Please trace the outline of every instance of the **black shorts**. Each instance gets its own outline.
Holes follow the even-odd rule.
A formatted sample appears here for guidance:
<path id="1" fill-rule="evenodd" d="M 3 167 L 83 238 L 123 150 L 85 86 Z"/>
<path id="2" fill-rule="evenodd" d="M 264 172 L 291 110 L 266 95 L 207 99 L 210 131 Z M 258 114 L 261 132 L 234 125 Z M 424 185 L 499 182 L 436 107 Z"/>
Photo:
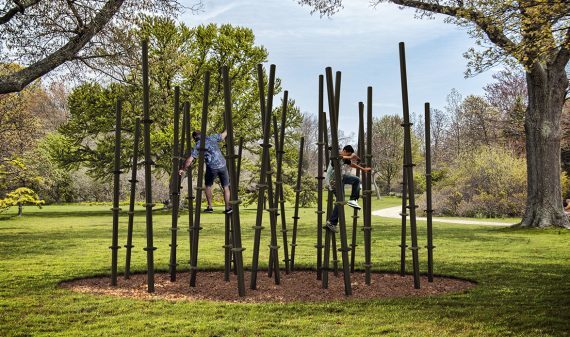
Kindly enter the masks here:
<path id="1" fill-rule="evenodd" d="M 216 177 L 219 177 L 222 187 L 230 186 L 229 185 L 229 177 L 227 169 L 225 166 L 220 168 L 215 169 L 211 169 L 211 168 L 207 166 L 206 168 L 205 179 L 205 185 L 209 187 L 210 186 L 212 186 L 214 181 Z"/>

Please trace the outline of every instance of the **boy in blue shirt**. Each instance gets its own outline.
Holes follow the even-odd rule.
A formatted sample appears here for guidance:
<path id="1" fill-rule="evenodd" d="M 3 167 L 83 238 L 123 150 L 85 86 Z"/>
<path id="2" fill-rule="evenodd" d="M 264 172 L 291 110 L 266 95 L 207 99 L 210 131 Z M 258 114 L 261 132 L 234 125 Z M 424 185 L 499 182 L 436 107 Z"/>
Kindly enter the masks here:
<path id="1" fill-rule="evenodd" d="M 224 213 L 229 214 L 233 211 L 229 204 L 230 195 L 229 184 L 229 176 L 226 165 L 226 161 L 217 143 L 225 141 L 227 133 L 225 129 L 221 134 L 214 134 L 205 138 L 205 148 L 204 157 L 206 165 L 205 182 L 205 194 L 207 202 L 207 208 L 202 212 L 207 213 L 213 213 L 212 202 L 212 186 L 215 178 L 219 177 L 224 193 L 225 209 Z M 195 145 L 191 152 L 191 156 L 186 159 L 182 167 L 179 171 L 179 175 L 183 175 L 187 168 L 192 164 L 193 160 L 199 156 L 199 148 L 201 136 L 201 132 L 195 131 L 191 134 L 195 142 Z"/>

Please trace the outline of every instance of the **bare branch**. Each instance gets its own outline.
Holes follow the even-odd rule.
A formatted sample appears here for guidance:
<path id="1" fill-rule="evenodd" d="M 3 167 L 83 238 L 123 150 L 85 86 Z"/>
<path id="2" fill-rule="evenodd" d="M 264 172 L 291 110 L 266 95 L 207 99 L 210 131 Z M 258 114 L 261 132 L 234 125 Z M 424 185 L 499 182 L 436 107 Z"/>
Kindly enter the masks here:
<path id="1" fill-rule="evenodd" d="M 17 13 L 19 13 L 23 14 L 26 8 L 28 8 L 40 2 L 42 0 L 32 0 L 28 1 L 14 1 L 14 2 L 16 6 L 15 6 L 8 10 L 5 14 L 0 17 L 0 25 L 6 23 L 12 19 Z"/>
<path id="2" fill-rule="evenodd" d="M 462 2 L 459 7 L 449 6 L 433 3 L 428 3 L 417 0 L 388 0 L 393 3 L 402 6 L 415 8 L 417 9 L 450 16 L 470 21 L 476 24 L 487 36 L 489 40 L 507 52 L 512 55 L 516 48 L 517 47 L 515 43 L 509 39 L 499 27 L 491 22 L 491 18 L 487 17 L 480 12 L 464 7 Z"/>
<path id="3" fill-rule="evenodd" d="M 10 75 L 6 76 L 0 76 L 0 93 L 7 93 L 19 91 L 31 82 L 54 69 L 67 61 L 74 59 L 75 55 L 103 28 L 120 9 L 125 0 L 108 0 L 90 23 L 85 26 L 80 30 L 78 35 L 73 37 L 63 46 L 55 52 L 41 60 L 36 62 L 28 67 Z"/>

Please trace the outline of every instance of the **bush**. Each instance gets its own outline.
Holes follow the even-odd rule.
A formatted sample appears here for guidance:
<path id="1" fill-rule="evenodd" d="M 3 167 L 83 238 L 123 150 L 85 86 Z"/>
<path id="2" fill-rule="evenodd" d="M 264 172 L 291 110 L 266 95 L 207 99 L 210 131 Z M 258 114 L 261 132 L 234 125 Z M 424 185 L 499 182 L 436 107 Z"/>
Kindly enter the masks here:
<path id="1" fill-rule="evenodd" d="M 435 214 L 440 215 L 474 217 L 507 217 L 522 216 L 525 210 L 526 192 L 526 168 L 525 159 L 517 157 L 512 153 L 503 149 L 482 147 L 469 155 L 464 155 L 458 158 L 449 170 L 433 188 L 433 207 Z"/>

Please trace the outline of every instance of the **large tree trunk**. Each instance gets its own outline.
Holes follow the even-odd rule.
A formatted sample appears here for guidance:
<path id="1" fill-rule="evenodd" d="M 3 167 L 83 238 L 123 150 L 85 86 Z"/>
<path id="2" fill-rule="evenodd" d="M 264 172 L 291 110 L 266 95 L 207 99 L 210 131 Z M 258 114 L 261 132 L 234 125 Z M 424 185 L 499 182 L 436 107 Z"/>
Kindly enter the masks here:
<path id="1" fill-rule="evenodd" d="M 527 155 L 527 202 L 525 214 L 520 227 L 548 227 L 553 226 L 570 228 L 569 221 L 563 211 L 560 177 L 561 164 L 560 159 L 560 119 L 565 97 L 565 92 L 568 86 L 568 79 L 564 69 L 549 68 L 536 63 L 527 73 L 527 81 L 529 102 L 525 118 L 526 149 Z"/>

